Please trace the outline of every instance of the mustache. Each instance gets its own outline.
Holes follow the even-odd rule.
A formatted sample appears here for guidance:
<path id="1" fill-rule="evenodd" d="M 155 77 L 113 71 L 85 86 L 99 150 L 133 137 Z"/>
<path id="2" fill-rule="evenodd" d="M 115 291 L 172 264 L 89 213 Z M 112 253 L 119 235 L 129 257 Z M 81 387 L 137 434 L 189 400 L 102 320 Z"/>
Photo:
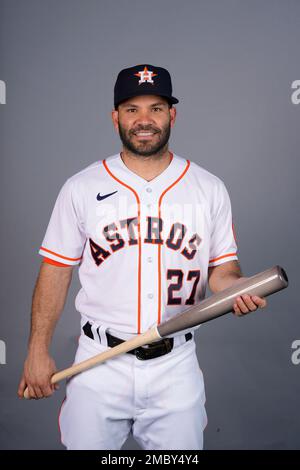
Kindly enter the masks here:
<path id="1" fill-rule="evenodd" d="M 142 128 L 138 128 L 131 131 L 131 134 L 134 134 L 138 132 L 151 132 L 156 133 L 161 132 L 159 131 L 161 130 L 150 127 L 144 127 Z"/>

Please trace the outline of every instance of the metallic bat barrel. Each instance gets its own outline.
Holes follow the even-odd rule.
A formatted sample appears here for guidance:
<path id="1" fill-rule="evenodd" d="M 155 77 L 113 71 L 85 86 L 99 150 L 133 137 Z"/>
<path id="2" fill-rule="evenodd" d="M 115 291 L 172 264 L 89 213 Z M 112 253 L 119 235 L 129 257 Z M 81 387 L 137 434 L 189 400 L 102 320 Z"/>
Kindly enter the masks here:
<path id="1" fill-rule="evenodd" d="M 245 294 L 256 295 L 260 297 L 265 297 L 281 290 L 288 286 L 288 278 L 286 273 L 282 267 L 275 266 L 267 270 L 241 281 L 241 282 L 218 293 L 200 302 L 197 309 L 197 305 L 190 308 L 177 315 L 158 326 L 157 330 L 160 336 L 164 337 L 185 329 L 190 328 L 233 311 L 233 305 L 237 296 Z"/>

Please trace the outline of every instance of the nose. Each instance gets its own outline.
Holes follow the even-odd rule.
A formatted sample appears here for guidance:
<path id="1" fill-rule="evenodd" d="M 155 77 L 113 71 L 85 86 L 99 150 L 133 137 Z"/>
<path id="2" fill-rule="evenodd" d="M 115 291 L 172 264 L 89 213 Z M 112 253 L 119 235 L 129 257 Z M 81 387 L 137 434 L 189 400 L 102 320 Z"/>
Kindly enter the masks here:
<path id="1" fill-rule="evenodd" d="M 136 117 L 136 121 L 140 123 L 154 122 L 153 119 L 153 113 L 151 113 L 151 111 L 147 109 L 141 109 L 137 112 Z"/>
<path id="2" fill-rule="evenodd" d="M 153 113 L 150 112 L 152 111 L 144 110 L 139 110 L 137 114 L 136 113 L 136 118 L 134 122 L 133 127 L 135 130 L 141 129 L 145 130 L 156 129 L 155 121 L 153 117 Z"/>

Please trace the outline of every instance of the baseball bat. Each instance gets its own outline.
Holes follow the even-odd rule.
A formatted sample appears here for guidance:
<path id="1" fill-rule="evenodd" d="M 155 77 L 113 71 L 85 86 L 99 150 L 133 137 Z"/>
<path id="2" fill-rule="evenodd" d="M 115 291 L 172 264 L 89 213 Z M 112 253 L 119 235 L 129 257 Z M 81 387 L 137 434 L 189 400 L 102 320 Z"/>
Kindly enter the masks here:
<path id="1" fill-rule="evenodd" d="M 265 297 L 280 291 L 288 286 L 288 278 L 284 269 L 278 265 L 274 267 L 243 280 L 239 283 L 217 293 L 202 301 L 198 304 L 185 310 L 159 325 L 152 328 L 147 331 L 97 355 L 54 374 L 51 379 L 51 383 L 53 384 L 98 365 L 112 358 L 132 350 L 136 348 L 156 341 L 182 330 L 193 327 L 233 311 L 233 305 L 236 298 L 244 294 L 255 295 L 261 297 Z M 24 398 L 29 398 L 27 387 L 24 392 Z"/>

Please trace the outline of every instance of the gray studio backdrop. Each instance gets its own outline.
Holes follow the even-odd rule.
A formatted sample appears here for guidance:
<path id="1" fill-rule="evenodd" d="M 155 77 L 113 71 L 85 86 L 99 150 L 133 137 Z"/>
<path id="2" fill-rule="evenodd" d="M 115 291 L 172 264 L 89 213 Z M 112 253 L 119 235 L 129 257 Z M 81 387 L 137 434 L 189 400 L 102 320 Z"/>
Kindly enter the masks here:
<path id="1" fill-rule="evenodd" d="M 290 288 L 270 298 L 268 308 L 243 318 L 228 315 L 202 326 L 197 336 L 197 351 L 206 384 L 208 423 L 205 433 L 205 449 L 300 449 L 299 397 L 300 393 L 300 364 L 291 344 L 300 340 L 298 250 L 299 228 L 299 192 L 300 104 L 292 96 L 292 84 L 299 79 L 300 1 L 266 0 L 186 0 L 116 0 L 112 2 L 101 0 L 0 0 L 0 79 L 6 86 L 6 104 L 0 104 L 1 128 L 1 220 L 0 423 L 0 449 L 62 449 L 57 426 L 57 415 L 64 393 L 64 384 L 52 399 L 27 402 L 18 399 L 16 393 L 25 354 L 29 327 L 31 296 L 41 259 L 37 252 L 43 237 L 58 191 L 67 178 L 89 164 L 119 151 L 120 143 L 111 123 L 113 87 L 117 74 L 124 67 L 145 62 L 167 67 L 172 74 L 175 96 L 179 98 L 177 123 L 172 133 L 170 147 L 174 152 L 195 161 L 224 181 L 230 193 L 239 249 L 239 258 L 245 275 L 251 275 L 279 263 L 286 269 L 290 278 Z M 73 360 L 79 328 L 79 316 L 74 307 L 74 298 L 79 287 L 76 271 L 63 316 L 56 331 L 52 352 L 59 369 L 68 366 Z M 137 444 L 130 438 L 123 448 L 136 450 Z"/>

